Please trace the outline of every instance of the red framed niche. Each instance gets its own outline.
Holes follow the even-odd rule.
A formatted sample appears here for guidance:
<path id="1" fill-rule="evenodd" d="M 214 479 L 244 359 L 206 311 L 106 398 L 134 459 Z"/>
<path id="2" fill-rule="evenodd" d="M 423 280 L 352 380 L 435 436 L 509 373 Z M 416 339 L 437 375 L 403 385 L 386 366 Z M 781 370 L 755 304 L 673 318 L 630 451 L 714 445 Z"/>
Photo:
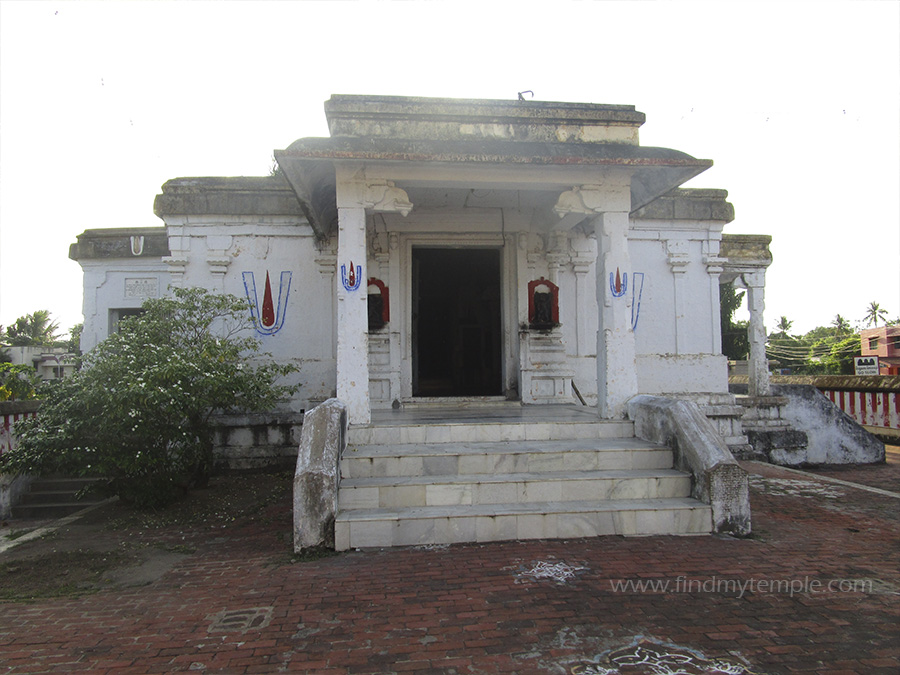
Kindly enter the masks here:
<path id="1" fill-rule="evenodd" d="M 549 329 L 559 326 L 559 287 L 552 282 L 543 277 L 528 283 L 528 313 L 529 327 L 536 329 Z"/>
<path id="2" fill-rule="evenodd" d="M 389 290 L 383 281 L 373 277 L 368 279 L 367 286 L 368 318 L 368 324 L 369 330 L 377 330 L 382 328 L 389 322 L 390 318 Z M 368 292 L 374 286 L 378 292 Z"/>

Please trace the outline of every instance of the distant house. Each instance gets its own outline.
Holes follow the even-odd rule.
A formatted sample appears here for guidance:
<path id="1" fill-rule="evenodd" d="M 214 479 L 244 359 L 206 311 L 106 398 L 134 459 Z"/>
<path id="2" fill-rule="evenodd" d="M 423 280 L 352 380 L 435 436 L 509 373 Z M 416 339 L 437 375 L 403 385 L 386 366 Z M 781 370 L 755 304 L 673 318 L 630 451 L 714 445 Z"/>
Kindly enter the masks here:
<path id="1" fill-rule="evenodd" d="M 39 346 L 11 346 L 3 348 L 9 355 L 12 363 L 16 365 L 32 365 L 42 380 L 46 381 L 66 378 L 76 370 L 75 355 L 67 352 L 64 347 Z"/>
<path id="2" fill-rule="evenodd" d="M 880 375 L 900 375 L 900 326 L 882 326 L 863 330 L 860 332 L 862 356 L 879 356 Z"/>

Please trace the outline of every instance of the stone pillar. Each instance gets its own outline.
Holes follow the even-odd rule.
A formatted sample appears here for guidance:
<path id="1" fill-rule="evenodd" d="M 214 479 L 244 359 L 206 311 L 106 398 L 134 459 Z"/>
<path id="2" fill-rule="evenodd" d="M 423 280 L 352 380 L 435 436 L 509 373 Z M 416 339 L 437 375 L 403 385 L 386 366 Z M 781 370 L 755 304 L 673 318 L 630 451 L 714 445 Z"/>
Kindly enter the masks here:
<path id="1" fill-rule="evenodd" d="M 588 345 L 594 341 L 591 337 L 593 329 L 580 310 L 587 304 L 588 292 L 588 273 L 591 261 L 584 257 L 580 256 L 572 258 L 572 266 L 575 277 L 576 337 L 576 355 L 581 356 L 587 355 L 592 347 Z"/>
<path id="2" fill-rule="evenodd" d="M 633 282 L 628 245 L 629 212 L 605 212 L 594 220 L 598 251 L 596 271 L 598 318 L 597 348 L 598 414 L 601 418 L 614 419 L 625 417 L 627 401 L 638 393 L 636 371 L 635 345 L 631 314 L 631 295 L 628 285 Z"/>
<path id="3" fill-rule="evenodd" d="M 766 344 L 766 334 L 764 322 L 764 305 L 765 271 L 760 271 L 742 274 L 740 278 L 747 290 L 748 306 L 750 314 L 748 330 L 748 336 L 750 347 L 749 372 L 749 396 L 768 396 L 770 392 L 768 366 L 765 348 Z"/>
<path id="4" fill-rule="evenodd" d="M 227 252 L 231 247 L 233 239 L 230 235 L 207 235 L 206 239 L 207 253 L 206 259 L 215 288 L 220 292 L 225 293 L 225 284 L 224 279 L 231 261 L 231 257 Z"/>
<path id="5" fill-rule="evenodd" d="M 707 268 L 707 272 L 710 277 L 710 307 L 720 307 L 720 292 L 719 279 L 724 269 L 724 264 L 727 263 L 727 259 L 720 257 L 720 240 L 712 239 L 704 243 L 703 252 L 703 261 Z M 710 353 L 719 353 L 722 344 L 721 321 L 715 319 L 711 322 L 710 331 Z"/>
<path id="6" fill-rule="evenodd" d="M 361 206 L 352 208 L 338 207 L 339 228 L 337 268 L 337 325 L 337 398 L 347 404 L 349 423 L 354 424 L 367 424 L 371 420 L 369 394 L 367 298 L 366 291 L 367 267 L 365 209 Z"/>
<path id="7" fill-rule="evenodd" d="M 162 261 L 166 263 L 170 276 L 170 287 L 183 287 L 190 251 L 190 237 L 186 235 L 184 225 L 171 225 L 167 224 L 167 233 L 170 255 L 163 257 Z"/>
<path id="8" fill-rule="evenodd" d="M 371 420 L 368 359 L 367 262 L 366 209 L 381 212 L 398 212 L 405 216 L 413 208 L 406 193 L 387 180 L 366 180 L 363 168 L 346 166 L 337 168 L 336 200 L 338 209 L 337 308 L 337 349 L 336 360 L 337 398 L 347 404 L 349 424 L 368 424 Z"/>
<path id="9" fill-rule="evenodd" d="M 578 221 L 577 214 L 594 216 L 594 226 L 597 244 L 596 281 L 598 318 L 597 343 L 597 373 L 598 415 L 605 419 L 617 419 L 626 416 L 626 402 L 637 393 L 635 345 L 631 314 L 633 277 L 628 246 L 629 214 L 631 204 L 630 183 L 627 177 L 610 175 L 608 184 L 577 187 L 561 194 L 554 210 L 561 220 Z"/>
<path id="10" fill-rule="evenodd" d="M 688 329 L 686 325 L 687 317 L 687 289 L 686 274 L 690 259 L 688 248 L 688 241 L 684 239 L 671 239 L 666 241 L 667 260 L 670 266 L 673 275 L 675 320 L 676 354 L 683 354 L 688 352 Z"/>

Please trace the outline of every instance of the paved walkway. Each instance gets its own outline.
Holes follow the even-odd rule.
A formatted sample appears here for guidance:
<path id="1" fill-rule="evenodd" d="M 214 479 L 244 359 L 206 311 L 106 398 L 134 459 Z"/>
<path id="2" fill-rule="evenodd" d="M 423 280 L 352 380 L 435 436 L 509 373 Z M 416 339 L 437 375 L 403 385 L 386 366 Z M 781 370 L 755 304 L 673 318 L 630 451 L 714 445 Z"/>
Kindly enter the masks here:
<path id="1" fill-rule="evenodd" d="M 754 537 L 742 540 L 719 536 L 618 538 L 361 551 L 292 564 L 285 538 L 289 530 L 288 502 L 282 516 L 247 527 L 223 530 L 191 543 L 198 549 L 148 586 L 29 604 L 0 604 L 0 673 L 76 672 L 111 673 L 201 672 L 206 673 L 570 673 L 580 675 L 626 673 L 748 673 L 895 674 L 900 672 L 900 498 L 751 462 Z M 887 465 L 871 470 L 868 483 L 886 492 L 900 492 L 900 464 L 894 455 Z M 848 474 L 843 480 L 864 482 L 867 469 Z"/>

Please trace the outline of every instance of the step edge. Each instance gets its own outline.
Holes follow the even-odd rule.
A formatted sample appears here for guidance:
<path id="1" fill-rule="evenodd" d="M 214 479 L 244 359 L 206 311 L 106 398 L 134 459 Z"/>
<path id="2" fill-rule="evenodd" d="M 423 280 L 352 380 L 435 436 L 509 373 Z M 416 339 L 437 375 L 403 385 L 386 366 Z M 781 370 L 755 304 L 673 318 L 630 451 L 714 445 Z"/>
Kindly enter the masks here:
<path id="1" fill-rule="evenodd" d="M 496 474 L 491 473 L 479 474 L 438 474 L 414 476 L 387 476 L 342 478 L 340 487 L 356 488 L 361 487 L 400 487 L 412 485 L 463 485 L 474 484 L 539 482 L 552 481 L 616 480 L 664 478 L 675 479 L 691 478 L 689 473 L 675 469 L 661 469 L 610 469 L 606 470 L 527 472 Z"/>
<path id="2" fill-rule="evenodd" d="M 689 497 L 676 498 L 551 502 L 501 503 L 502 504 L 451 506 L 421 506 L 398 508 L 356 509 L 342 510 L 337 514 L 335 522 L 423 520 L 450 518 L 467 518 L 578 513 L 633 511 L 712 510 L 710 505 Z"/>

